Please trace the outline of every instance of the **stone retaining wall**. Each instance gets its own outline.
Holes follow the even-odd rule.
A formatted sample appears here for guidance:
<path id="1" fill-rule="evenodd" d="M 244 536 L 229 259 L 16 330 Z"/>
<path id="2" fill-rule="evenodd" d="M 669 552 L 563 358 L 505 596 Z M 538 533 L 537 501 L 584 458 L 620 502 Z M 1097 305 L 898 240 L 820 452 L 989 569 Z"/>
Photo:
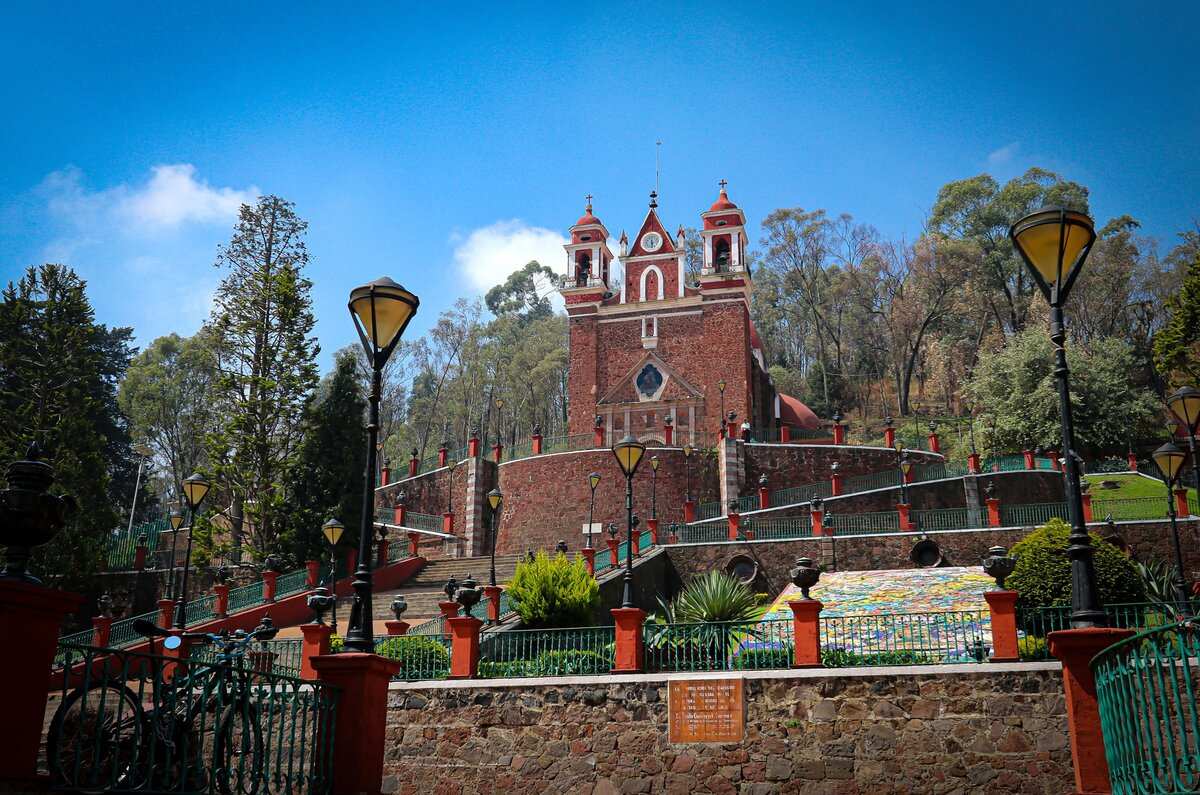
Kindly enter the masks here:
<path id="1" fill-rule="evenodd" d="M 383 792 L 388 793 L 676 793 L 974 793 L 1064 793 L 1073 786 L 1062 685 L 1057 663 L 762 672 L 718 675 L 744 679 L 745 737 L 741 743 L 672 745 L 668 741 L 667 676 L 619 676 L 549 680 L 393 684 L 389 694 Z M 678 675 L 674 678 L 703 678 L 715 675 Z"/>

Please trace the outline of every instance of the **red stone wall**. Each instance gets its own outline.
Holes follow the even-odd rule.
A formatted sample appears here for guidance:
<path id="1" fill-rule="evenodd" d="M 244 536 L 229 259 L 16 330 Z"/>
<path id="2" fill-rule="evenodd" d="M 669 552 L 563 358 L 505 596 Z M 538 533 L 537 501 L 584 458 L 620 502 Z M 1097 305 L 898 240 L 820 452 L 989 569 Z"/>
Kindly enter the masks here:
<path id="1" fill-rule="evenodd" d="M 582 317 L 569 318 L 568 397 L 568 427 L 571 434 L 592 433 L 595 405 L 599 397 L 596 386 L 598 354 L 597 321 L 595 314 Z"/>
<path id="2" fill-rule="evenodd" d="M 781 445 L 747 443 L 743 446 L 746 476 L 744 493 L 756 488 L 760 474 L 767 474 L 771 490 L 829 480 L 831 473 L 830 464 L 837 460 L 841 476 L 847 476 L 879 472 L 896 466 L 896 454 L 888 449 L 851 446 Z M 918 463 L 943 460 L 941 456 L 920 451 L 911 451 L 912 459 Z"/>
<path id="3" fill-rule="evenodd" d="M 440 515 L 446 511 L 450 473 L 447 467 L 416 475 L 418 476 L 394 481 L 387 486 L 376 491 L 376 508 L 393 507 L 400 492 L 405 492 L 405 505 L 408 510 L 417 513 Z M 464 459 L 456 468 L 453 474 L 453 509 L 456 515 L 462 515 L 468 497 L 466 489 L 467 463 Z"/>

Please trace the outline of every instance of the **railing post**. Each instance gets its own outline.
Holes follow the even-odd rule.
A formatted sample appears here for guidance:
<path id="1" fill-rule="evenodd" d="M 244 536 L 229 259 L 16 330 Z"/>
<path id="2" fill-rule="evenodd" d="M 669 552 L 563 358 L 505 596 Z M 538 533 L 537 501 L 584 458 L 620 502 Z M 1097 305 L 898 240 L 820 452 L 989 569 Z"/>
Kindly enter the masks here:
<path id="1" fill-rule="evenodd" d="M 503 446 L 498 440 L 493 444 L 492 451 L 494 461 L 498 464 L 502 462 Z"/>
<path id="2" fill-rule="evenodd" d="M 1001 526 L 1001 521 L 1000 502 L 999 498 L 991 497 L 985 498 L 988 516 L 988 527 L 997 527 Z"/>
<path id="3" fill-rule="evenodd" d="M 93 636 L 91 645 L 100 648 L 104 648 L 108 646 L 113 618 L 110 616 L 97 616 L 92 618 Z"/>
<path id="4" fill-rule="evenodd" d="M 981 470 L 981 466 L 980 455 L 977 453 L 970 453 L 967 458 L 968 474 L 979 474 Z"/>
<path id="5" fill-rule="evenodd" d="M 409 544 L 409 549 L 411 556 L 416 557 L 418 556 L 418 550 L 420 534 L 415 532 L 409 532 L 407 536 Z"/>
<path id="6" fill-rule="evenodd" d="M 452 601 L 439 601 L 438 606 L 442 617 L 448 619 L 453 618 L 458 616 L 460 607 L 459 602 L 450 600 Z"/>
<path id="7" fill-rule="evenodd" d="M 638 673 L 644 671 L 644 653 L 643 626 L 647 612 L 638 608 L 613 608 L 611 612 L 616 626 L 615 635 L 614 673 Z"/>
<path id="8" fill-rule="evenodd" d="M 398 503 L 394 505 L 393 512 L 393 516 L 394 524 L 400 527 L 404 527 L 406 520 L 406 505 L 403 503 Z"/>
<path id="9" fill-rule="evenodd" d="M 933 453 L 940 453 L 940 445 L 939 438 L 936 431 L 931 431 L 928 435 L 929 450 Z"/>
<path id="10" fill-rule="evenodd" d="M 228 614 L 228 609 L 230 586 L 224 583 L 217 583 L 213 585 L 214 599 L 214 615 L 218 618 L 225 618 Z"/>
<path id="11" fill-rule="evenodd" d="M 683 507 L 684 519 L 684 524 L 689 524 L 695 522 L 695 516 L 696 506 L 694 500 L 686 500 Z"/>
<path id="12" fill-rule="evenodd" d="M 620 540 L 613 538 L 608 538 L 606 541 L 610 554 L 610 566 L 616 568 L 619 563 L 619 552 Z"/>
<path id="13" fill-rule="evenodd" d="M 388 485 L 390 481 L 390 474 L 391 470 L 390 463 L 390 459 L 385 458 L 381 470 L 381 480 L 380 485 L 383 486 Z"/>
<path id="14" fill-rule="evenodd" d="M 841 445 L 845 444 L 845 425 L 839 421 L 834 423 L 833 428 L 833 443 L 836 445 Z"/>
<path id="15" fill-rule="evenodd" d="M 993 590 L 983 593 L 988 605 L 991 619 L 991 629 L 993 644 L 993 652 L 990 662 L 1019 662 L 1019 655 L 1015 607 L 1019 594 L 1011 590 Z"/>
<path id="16" fill-rule="evenodd" d="M 376 545 L 376 568 L 381 568 L 387 564 L 388 560 L 389 546 L 389 539 L 385 537 L 377 540 Z"/>
<path id="17" fill-rule="evenodd" d="M 1081 495 L 1082 501 L 1082 505 L 1083 515 L 1085 523 L 1089 523 L 1093 521 L 1092 494 L 1085 492 Z"/>
<path id="18" fill-rule="evenodd" d="M 446 467 L 448 463 L 448 448 L 443 444 L 438 448 L 438 468 Z"/>
<path id="19" fill-rule="evenodd" d="M 1138 469 L 1138 463 L 1136 454 L 1131 449 L 1127 455 L 1127 463 L 1129 471 L 1136 472 Z"/>
<path id="20" fill-rule="evenodd" d="M 810 599 L 791 600 L 787 603 L 793 614 L 793 637 L 794 651 L 793 668 L 804 668 L 821 667 L 819 615 L 823 606 L 821 601 Z"/>
<path id="21" fill-rule="evenodd" d="M 442 514 L 442 528 L 443 532 L 452 535 L 454 534 L 454 521 L 455 517 L 454 513 L 449 511 Z"/>
<path id="22" fill-rule="evenodd" d="M 1132 630 L 1103 627 L 1051 631 L 1047 636 L 1050 653 L 1062 663 L 1068 726 L 1077 794 L 1111 793 L 1111 791 L 1096 693 L 1095 679 L 1089 663 L 1094 656 L 1105 648 L 1134 634 Z"/>
<path id="23" fill-rule="evenodd" d="M 319 677 L 312 661 L 314 658 L 330 654 L 330 640 L 333 628 L 325 624 L 309 623 L 300 626 L 302 635 L 300 679 L 315 680 Z"/>
<path id="24" fill-rule="evenodd" d="M 278 572 L 268 570 L 262 571 L 263 599 L 265 603 L 273 603 L 275 600 L 277 584 Z"/>
<path id="25" fill-rule="evenodd" d="M 1027 449 L 1022 451 L 1024 462 L 1025 470 L 1033 470 L 1035 467 L 1033 452 Z"/>
<path id="26" fill-rule="evenodd" d="M 674 429 L 672 424 L 664 423 L 663 429 L 664 433 L 664 445 L 668 447 L 673 446 L 673 433 Z"/>
<path id="27" fill-rule="evenodd" d="M 461 616 L 446 619 L 451 636 L 451 660 L 450 679 L 473 679 L 478 677 L 478 668 L 480 653 L 479 640 L 482 621 L 472 616 Z"/>
<path id="28" fill-rule="evenodd" d="M 0 781 L 8 782 L 12 792 L 30 791 L 37 778 L 39 751 L 45 728 L 47 698 L 51 683 L 51 670 L 63 618 L 78 609 L 83 602 L 82 596 L 14 580 L 0 580 L 0 636 L 14 642 L 19 638 L 20 646 L 0 656 L 0 678 L 5 688 L 5 739 L 0 745 Z"/>
<path id="29" fill-rule="evenodd" d="M 584 559 L 588 574 L 593 577 L 595 576 L 595 560 L 596 550 L 593 548 L 585 548 L 580 550 L 580 552 Z"/>
<path id="30" fill-rule="evenodd" d="M 1190 512 L 1187 500 L 1187 490 L 1182 488 L 1178 488 L 1173 491 L 1175 502 L 1176 516 L 1185 517 L 1190 516 Z"/>
<path id="31" fill-rule="evenodd" d="M 478 436 L 474 431 L 468 439 L 467 451 L 468 458 L 476 458 L 480 453 L 480 440 Z"/>
<path id="32" fill-rule="evenodd" d="M 605 434 L 603 425 L 596 425 L 594 428 L 593 447 L 605 447 Z"/>
<path id="33" fill-rule="evenodd" d="M 135 549 L 134 565 L 133 567 L 135 571 L 143 571 L 145 568 L 148 551 L 144 536 L 138 540 L 139 542 Z"/>
<path id="34" fill-rule="evenodd" d="M 483 594 L 487 602 L 488 621 L 491 623 L 498 623 L 500 619 L 500 601 L 503 588 L 499 586 L 489 586 L 483 586 Z"/>
<path id="35" fill-rule="evenodd" d="M 728 540 L 733 541 L 738 541 L 740 521 L 740 514 L 735 510 L 727 514 L 728 524 Z"/>
<path id="36" fill-rule="evenodd" d="M 640 555 L 640 538 L 641 532 L 635 529 L 631 537 L 631 541 L 632 553 L 635 558 Z"/>
<path id="37" fill-rule="evenodd" d="M 912 531 L 912 526 L 910 516 L 910 505 L 906 503 L 898 503 L 896 507 L 899 519 L 899 527 L 901 531 Z"/>
<path id="38" fill-rule="evenodd" d="M 320 680 L 338 689 L 339 698 L 331 734 L 341 740 L 333 744 L 334 795 L 351 795 L 359 793 L 379 793 L 382 788 L 389 681 L 400 669 L 401 663 L 374 654 L 354 653 L 322 655 L 311 661 Z"/>
<path id="39" fill-rule="evenodd" d="M 760 484 L 758 491 L 758 501 L 760 510 L 764 510 L 770 508 L 770 492 L 767 485 Z"/>
<path id="40" fill-rule="evenodd" d="M 542 434 L 532 434 L 532 455 L 541 455 L 543 451 L 543 438 Z"/>
<path id="41" fill-rule="evenodd" d="M 409 461 L 409 476 L 413 477 L 417 475 L 419 471 L 419 464 L 420 462 L 416 454 L 416 450 L 414 449 Z"/>
<path id="42" fill-rule="evenodd" d="M 651 534 L 652 544 L 657 546 L 660 542 L 658 533 L 659 525 L 659 520 L 656 518 L 647 519 L 647 527 Z"/>
<path id="43" fill-rule="evenodd" d="M 836 471 L 831 474 L 831 496 L 840 496 L 843 492 L 843 482 L 842 480 L 843 476 L 838 472 Z"/>
<path id="44" fill-rule="evenodd" d="M 406 635 L 411 625 L 406 621 L 393 619 L 385 621 L 385 627 L 388 636 L 402 636 Z"/>
<path id="45" fill-rule="evenodd" d="M 785 424 L 780 426 L 780 443 L 790 443 L 791 439 L 790 426 Z"/>
<path id="46" fill-rule="evenodd" d="M 895 427 L 886 427 L 884 430 L 884 446 L 888 448 L 895 448 Z"/>
<path id="47" fill-rule="evenodd" d="M 812 534 L 815 537 L 824 536 L 823 517 L 823 507 L 810 506 L 810 511 Z"/>
<path id="48" fill-rule="evenodd" d="M 175 602 L 170 599 L 159 599 L 157 602 L 158 612 L 158 627 L 168 629 L 173 625 Z"/>
<path id="49" fill-rule="evenodd" d="M 1062 470 L 1062 466 L 1060 462 L 1060 457 L 1055 449 L 1048 451 L 1051 463 L 1051 470 L 1061 472 Z"/>
<path id="50" fill-rule="evenodd" d="M 320 562 L 317 560 L 308 560 L 305 562 L 306 570 L 306 577 L 305 588 L 315 588 L 319 581 L 319 576 Z"/>

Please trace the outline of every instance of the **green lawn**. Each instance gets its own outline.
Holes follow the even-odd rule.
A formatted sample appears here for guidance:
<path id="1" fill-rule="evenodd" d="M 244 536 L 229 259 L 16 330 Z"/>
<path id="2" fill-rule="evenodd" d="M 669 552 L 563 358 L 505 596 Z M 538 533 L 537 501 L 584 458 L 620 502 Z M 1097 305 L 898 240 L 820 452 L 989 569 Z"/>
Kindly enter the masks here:
<path id="1" fill-rule="evenodd" d="M 1094 517 L 1100 521 L 1110 512 L 1115 520 L 1166 518 L 1166 487 L 1160 481 L 1132 474 L 1096 474 L 1084 476 L 1090 482 Z M 1120 485 L 1115 489 L 1100 488 L 1101 481 L 1114 481 Z M 1188 489 L 1190 500 L 1194 505 L 1196 500 L 1196 489 Z"/>

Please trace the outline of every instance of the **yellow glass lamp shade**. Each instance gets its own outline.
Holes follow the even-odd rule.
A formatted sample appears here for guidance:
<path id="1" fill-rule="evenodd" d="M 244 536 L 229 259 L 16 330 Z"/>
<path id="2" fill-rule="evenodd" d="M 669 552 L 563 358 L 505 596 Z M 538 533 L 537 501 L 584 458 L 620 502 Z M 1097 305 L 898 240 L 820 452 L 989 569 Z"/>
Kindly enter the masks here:
<path id="1" fill-rule="evenodd" d="M 418 309 L 419 303 L 418 297 L 388 277 L 383 277 L 368 284 L 356 288 L 351 292 L 348 305 L 357 325 L 365 347 L 372 353 L 390 351 L 394 346 Z"/>
<path id="2" fill-rule="evenodd" d="M 660 464 L 660 460 L 657 456 L 653 456 L 650 460 L 650 465 L 653 471 L 657 472 L 659 468 Z"/>
<path id="3" fill-rule="evenodd" d="M 683 452 L 685 456 L 690 458 L 694 450 L 693 446 L 690 444 L 685 444 L 683 448 Z"/>
<path id="4" fill-rule="evenodd" d="M 632 434 L 628 434 L 611 448 L 622 471 L 627 477 L 632 476 L 636 471 L 641 461 L 645 451 L 645 445 L 641 444 Z"/>
<path id="5" fill-rule="evenodd" d="M 906 476 L 910 472 L 912 467 L 912 461 L 905 456 L 901 460 L 900 466 L 903 472 Z"/>
<path id="6" fill-rule="evenodd" d="M 487 500 L 490 507 L 493 512 L 498 512 L 503 504 L 503 494 L 498 489 L 494 489 L 487 494 Z"/>
<path id="7" fill-rule="evenodd" d="M 1190 386 L 1185 386 L 1172 393 L 1167 399 L 1168 408 L 1185 426 L 1189 434 L 1196 435 L 1197 427 L 1200 422 L 1200 390 Z"/>
<path id="8" fill-rule="evenodd" d="M 497 409 L 502 409 L 504 405 L 504 401 L 503 398 L 496 398 L 495 403 Z"/>
<path id="9" fill-rule="evenodd" d="M 183 495 L 185 500 L 190 508 L 194 511 L 200 504 L 208 493 L 211 483 L 196 472 L 183 481 L 182 485 Z"/>
<path id="10" fill-rule="evenodd" d="M 601 475 L 597 472 L 593 472 L 588 475 L 588 481 L 590 488 L 594 491 L 597 487 L 601 479 Z"/>
<path id="11" fill-rule="evenodd" d="M 1172 443 L 1167 442 L 1156 450 L 1152 455 L 1153 460 L 1160 471 L 1165 481 L 1169 484 L 1173 484 L 1176 480 L 1186 461 L 1186 454 Z"/>
<path id="12" fill-rule="evenodd" d="M 717 385 L 720 392 L 723 393 L 727 386 L 727 382 L 723 379 L 719 381 Z"/>
<path id="13" fill-rule="evenodd" d="M 1096 237 L 1092 220 L 1084 213 L 1058 208 L 1044 208 L 1022 218 L 1010 227 L 1010 237 L 1046 296 L 1053 303 L 1061 303 L 1065 298 Z"/>
<path id="14" fill-rule="evenodd" d="M 335 518 L 331 518 L 322 525 L 322 533 L 331 546 L 335 546 L 339 541 L 345 529 L 342 523 Z"/>
<path id="15" fill-rule="evenodd" d="M 169 522 L 172 530 L 178 530 L 181 525 L 182 525 L 184 517 L 181 511 L 177 510 L 172 510 L 169 515 Z"/>

